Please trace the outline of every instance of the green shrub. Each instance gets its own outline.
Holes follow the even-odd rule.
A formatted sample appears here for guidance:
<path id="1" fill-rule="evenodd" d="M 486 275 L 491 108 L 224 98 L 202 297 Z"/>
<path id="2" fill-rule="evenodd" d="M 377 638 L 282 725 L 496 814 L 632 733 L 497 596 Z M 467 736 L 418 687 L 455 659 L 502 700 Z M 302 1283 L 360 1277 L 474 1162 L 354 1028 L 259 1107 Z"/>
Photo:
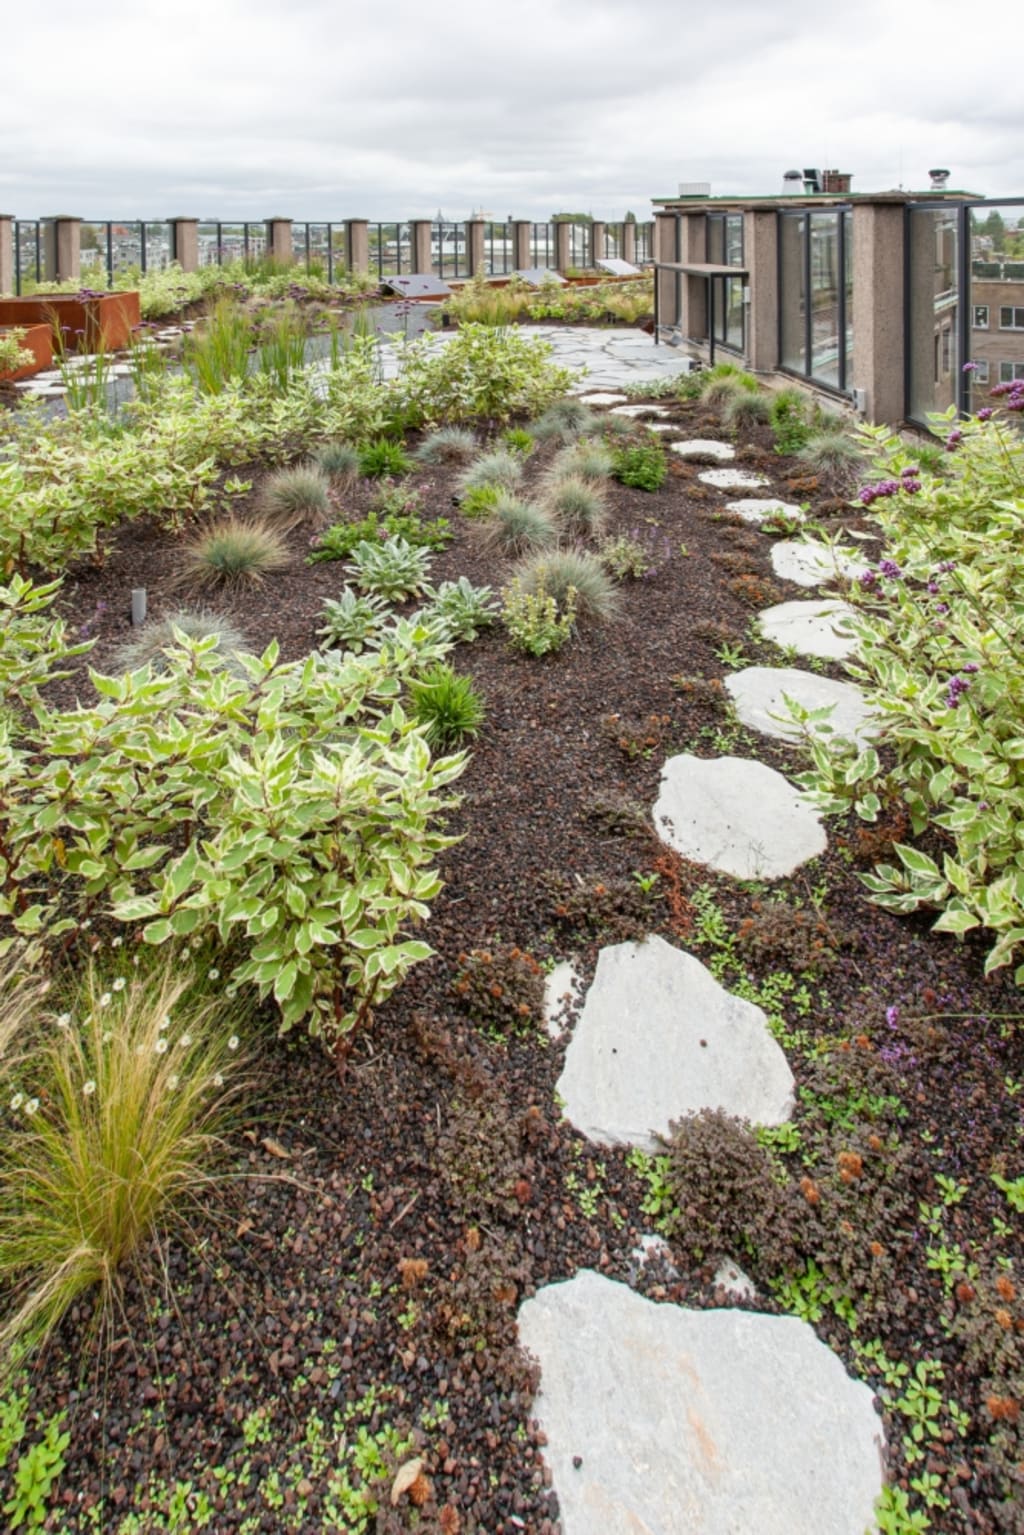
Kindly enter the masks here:
<path id="1" fill-rule="evenodd" d="M 771 421 L 775 442 L 775 451 L 780 454 L 794 454 L 806 445 L 812 431 L 810 402 L 802 392 L 794 388 L 782 388 L 773 395 L 771 403 Z"/>
<path id="2" fill-rule="evenodd" d="M 615 617 L 619 607 L 619 595 L 612 580 L 598 557 L 584 550 L 569 548 L 534 555 L 520 564 L 516 572 L 524 592 L 531 594 L 544 593 L 555 598 L 560 608 L 566 607 L 571 590 L 576 612 L 599 622 L 606 622 Z"/>
<path id="3" fill-rule="evenodd" d="M 529 551 L 545 548 L 557 540 L 557 529 L 547 512 L 540 507 L 506 493 L 500 495 L 488 519 L 476 526 L 480 540 L 488 547 L 514 558 Z"/>
<path id="4" fill-rule="evenodd" d="M 461 423 L 477 419 L 505 422 L 516 417 L 537 415 L 570 387 L 574 377 L 569 370 L 552 365 L 550 344 L 513 329 L 503 330 L 472 324 L 462 326 L 442 348 L 427 338 L 411 343 L 404 351 L 402 371 L 396 383 L 396 396 L 410 424 L 454 422 Z"/>
<path id="5" fill-rule="evenodd" d="M 506 448 L 499 448 L 479 456 L 460 473 L 456 481 L 457 490 L 464 497 L 471 491 L 483 488 L 493 488 L 499 490 L 512 490 L 517 486 L 523 475 L 522 457 Z"/>
<path id="6" fill-rule="evenodd" d="M 398 535 L 382 543 L 366 541 L 356 544 L 348 567 L 358 589 L 396 602 L 417 595 L 423 590 L 429 570 L 430 561 L 428 552 L 409 543 Z"/>
<path id="7" fill-rule="evenodd" d="M 180 571 L 174 577 L 174 585 L 196 588 L 225 588 L 261 583 L 266 574 L 286 565 L 289 557 L 286 545 L 276 531 L 259 523 L 249 523 L 228 519 L 209 528 L 184 549 Z"/>
<path id="8" fill-rule="evenodd" d="M 113 664 L 118 671 L 133 671 L 148 664 L 161 672 L 167 665 L 166 650 L 176 643 L 176 630 L 191 639 L 216 638 L 210 661 L 218 660 L 230 669 L 240 670 L 237 653 L 249 648 L 243 632 L 226 616 L 204 609 L 177 608 L 160 618 L 145 623 L 132 638 L 121 645 L 114 653 Z"/>
<path id="9" fill-rule="evenodd" d="M 347 1037 L 430 950 L 410 934 L 440 886 L 430 861 L 447 843 L 431 822 L 452 803 L 443 791 L 463 768 L 459 757 L 431 762 L 428 748 L 395 702 L 406 679 L 444 655 L 447 645 L 424 623 L 397 622 L 369 656 L 313 654 L 296 663 L 280 664 L 276 643 L 261 658 L 245 657 L 243 679 L 208 661 L 214 640 L 182 641 L 163 675 L 93 676 L 99 702 L 60 713 L 35 705 L 0 761 L 3 844 L 0 887 L 0 953 L 21 938 L 33 958 L 76 931 L 87 915 L 124 924 L 153 946 L 186 939 L 223 946 L 228 990 L 249 986 L 279 1006 L 282 1030 L 303 1021 L 343 1056 Z M 0 658 L 0 676 L 59 668 L 66 653 L 56 632 L 20 664 Z"/>
<path id="10" fill-rule="evenodd" d="M 614 457 L 614 475 L 623 485 L 651 492 L 658 491 L 667 477 L 667 465 L 665 453 L 659 442 L 650 441 L 645 443 L 622 447 L 616 450 Z"/>
<path id="11" fill-rule="evenodd" d="M 437 626 L 453 642 L 474 640 L 481 629 L 493 623 L 495 610 L 490 586 L 474 587 L 463 575 L 455 582 L 444 582 L 437 589 L 423 615 L 433 626 Z"/>
<path id="12" fill-rule="evenodd" d="M 357 521 L 337 523 L 320 534 L 307 558 L 308 564 L 347 558 L 361 542 L 382 542 L 397 537 L 417 548 L 440 549 L 450 542 L 452 535 L 448 519 L 423 520 L 415 510 L 409 513 L 393 512 L 382 516 L 377 510 L 372 510 Z"/>
<path id="13" fill-rule="evenodd" d="M 479 485 L 471 487 L 463 493 L 459 499 L 459 510 L 468 518 L 489 517 L 505 492 L 500 485 Z"/>
<path id="14" fill-rule="evenodd" d="M 179 1227 L 186 1213 L 208 1206 L 214 1174 L 213 1164 L 232 1099 L 238 1090 L 236 1018 L 217 1003 L 190 998 L 190 974 L 173 956 L 153 974 L 141 971 L 103 981 L 93 972 L 58 1020 L 5 991 L 5 1012 L 14 1006 L 19 1012 L 0 1065 L 5 1096 L 17 1108 L 0 1141 L 0 1276 L 6 1305 L 0 1329 L 0 1351 L 6 1361 L 46 1339 L 71 1306 L 95 1288 L 105 1308 L 123 1266 L 137 1257 L 155 1228 Z"/>
<path id="15" fill-rule="evenodd" d="M 646 546 L 639 539 L 621 534 L 603 541 L 597 554 L 605 569 L 617 580 L 640 579 L 652 568 L 652 557 Z"/>
<path id="16" fill-rule="evenodd" d="M 330 480 L 349 484 L 359 475 L 360 461 L 360 451 L 354 444 L 340 440 L 333 440 L 325 443 L 317 449 L 314 455 L 314 461 L 317 465 Z"/>
<path id="17" fill-rule="evenodd" d="M 857 609 L 858 661 L 851 668 L 881 721 L 885 763 L 875 745 L 848 754 L 831 739 L 809 742 L 815 767 L 804 781 L 827 811 L 852 809 L 871 822 L 887 807 L 905 804 L 914 836 L 937 831 L 942 860 L 912 845 L 896 844 L 897 863 L 881 864 L 864 880 L 876 902 L 895 912 L 938 911 L 936 930 L 959 935 L 980 928 L 996 939 L 986 963 L 987 972 L 1013 961 L 1024 940 L 1024 747 L 1020 735 L 1024 710 L 1024 555 L 1019 534 L 1024 510 L 1024 443 L 1009 424 L 996 420 L 957 420 L 953 410 L 929 424 L 948 433 L 945 473 L 940 479 L 922 471 L 915 448 L 886 428 L 859 428 L 860 441 L 874 456 L 878 481 L 860 493 L 884 540 L 885 558 L 849 592 Z M 1017 968 L 1017 983 L 1024 981 L 1024 963 Z"/>
<path id="18" fill-rule="evenodd" d="M 544 496 L 543 507 L 570 538 L 591 538 L 599 536 L 607 526 L 608 510 L 604 495 L 600 486 L 579 476 L 569 476 L 550 482 Z"/>
<path id="19" fill-rule="evenodd" d="M 368 478 L 403 475 L 411 469 L 412 465 L 406 454 L 402 444 L 383 437 L 379 437 L 362 446 L 359 452 L 359 471 L 362 476 Z"/>
<path id="20" fill-rule="evenodd" d="M 24 329 L 16 327 L 0 335 L 0 374 L 12 372 L 34 364 L 35 358 L 33 353 L 20 345 L 25 333 Z"/>
<path id="21" fill-rule="evenodd" d="M 534 438 L 528 430 L 521 428 L 510 428 L 505 431 L 502 439 L 505 446 L 515 452 L 520 454 L 524 457 L 529 457 L 533 452 L 536 446 Z"/>
<path id="22" fill-rule="evenodd" d="M 416 461 L 423 464 L 434 465 L 469 462 L 478 452 L 478 443 L 473 433 L 466 429 L 452 426 L 438 429 L 430 433 L 421 441 L 413 455 Z"/>
<path id="23" fill-rule="evenodd" d="M 536 657 L 559 650 L 575 630 L 575 591 L 567 592 L 560 611 L 557 599 L 543 590 L 525 591 L 520 577 L 515 576 L 503 592 L 502 619 L 509 634 L 510 645 Z"/>
<path id="24" fill-rule="evenodd" d="M 322 612 L 325 622 L 317 632 L 327 646 L 340 648 L 357 653 L 380 635 L 387 612 L 387 606 L 382 598 L 368 595 L 358 595 L 353 589 L 345 587 L 339 599 L 326 599 Z"/>
<path id="25" fill-rule="evenodd" d="M 312 462 L 276 471 L 268 476 L 261 487 L 258 502 L 263 524 L 280 532 L 285 532 L 306 522 L 324 520 L 329 512 L 328 490 L 330 481 L 324 470 Z"/>
<path id="26" fill-rule="evenodd" d="M 459 675 L 446 663 L 437 663 L 409 684 L 409 693 L 416 724 L 426 727 L 426 738 L 432 749 L 441 750 L 460 745 L 466 737 L 476 735 L 484 717 L 484 705 L 469 676 Z"/>

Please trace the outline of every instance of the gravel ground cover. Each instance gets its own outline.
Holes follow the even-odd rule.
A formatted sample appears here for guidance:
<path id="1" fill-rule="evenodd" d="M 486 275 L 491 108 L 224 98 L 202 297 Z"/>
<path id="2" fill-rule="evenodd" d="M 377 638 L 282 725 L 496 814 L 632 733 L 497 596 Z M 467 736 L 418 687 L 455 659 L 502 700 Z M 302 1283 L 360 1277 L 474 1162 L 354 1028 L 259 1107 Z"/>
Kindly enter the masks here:
<path id="1" fill-rule="evenodd" d="M 907 833 L 896 811 L 872 827 L 830 820 L 827 853 L 771 887 L 718 877 L 669 853 L 654 837 L 650 814 L 665 759 L 678 753 L 750 756 L 790 774 L 804 765 L 798 748 L 740 728 L 729 712 L 722 678 L 741 665 L 789 665 L 751 627 L 759 609 L 806 592 L 772 574 L 770 536 L 721 510 L 728 495 L 700 484 L 701 465 L 671 458 L 668 480 L 656 493 L 612 485 L 610 531 L 634 535 L 650 549 L 651 571 L 622 585 L 619 618 L 606 626 L 584 621 L 565 649 L 537 661 L 511 651 L 499 625 L 448 658 L 472 678 L 487 706 L 448 828 L 459 840 L 441 857 L 445 884 L 425 933 L 436 955 L 415 969 L 354 1047 L 343 1082 L 313 1042 L 276 1039 L 272 1018 L 254 1021 L 256 1100 L 230 1147 L 229 1191 L 182 1245 L 153 1250 L 142 1278 L 130 1277 L 103 1347 L 83 1352 L 89 1310 L 75 1310 L 31 1372 L 31 1410 L 44 1420 L 65 1409 L 69 1443 L 45 1527 L 52 1530 L 279 1532 L 364 1529 L 552 1535 L 560 1513 L 530 1409 L 537 1372 L 517 1346 L 516 1308 L 540 1286 L 592 1267 L 657 1299 L 700 1308 L 724 1303 L 713 1278 L 726 1248 L 759 1286 L 753 1309 L 796 1311 L 878 1392 L 890 1447 L 890 1477 L 910 1500 L 901 1530 L 1024 1531 L 1020 1410 L 1024 1380 L 1021 1215 L 993 1179 L 1020 1180 L 1024 1066 L 1019 993 L 1005 971 L 983 980 L 984 944 L 934 935 L 923 918 L 898 918 L 869 905 L 858 875 Z M 765 1006 L 799 1084 L 795 1119 L 762 1141 L 774 1169 L 769 1198 L 721 1123 L 690 1137 L 691 1201 L 680 1210 L 652 1161 L 591 1145 L 561 1120 L 555 1090 L 567 1037 L 548 1038 L 539 1011 L 539 978 L 554 961 L 572 958 L 586 985 L 602 946 L 651 933 L 687 948 Z M 180 541 L 141 521 L 116 532 L 101 564 L 73 570 L 58 603 L 71 628 L 97 640 L 88 662 L 101 671 L 130 634 L 129 592 L 145 586 L 152 614 L 179 604 Z M 323 605 L 345 582 L 339 563 L 308 563 L 310 532 L 288 532 L 288 564 L 224 609 L 257 651 L 276 638 L 286 660 L 313 648 Z M 753 425 L 734 439 L 705 405 L 664 400 L 683 437 L 734 440 L 738 466 L 771 478 L 771 494 L 803 504 L 826 530 L 859 528 L 845 485 L 816 478 L 772 451 L 769 428 Z M 434 559 L 430 577 L 503 586 L 512 564 L 481 544 L 453 501 L 454 470 L 415 469 L 423 515 L 449 518 L 455 537 Z M 339 514 L 363 515 L 375 491 L 366 481 L 333 495 Z M 713 1202 L 723 1251 L 693 1242 L 705 1196 Z M 635 1249 L 661 1219 L 669 1253 L 640 1264 Z M 540 478 L 556 447 L 546 443 L 527 461 L 526 485 Z M 68 702 L 88 688 L 82 671 L 61 686 Z"/>

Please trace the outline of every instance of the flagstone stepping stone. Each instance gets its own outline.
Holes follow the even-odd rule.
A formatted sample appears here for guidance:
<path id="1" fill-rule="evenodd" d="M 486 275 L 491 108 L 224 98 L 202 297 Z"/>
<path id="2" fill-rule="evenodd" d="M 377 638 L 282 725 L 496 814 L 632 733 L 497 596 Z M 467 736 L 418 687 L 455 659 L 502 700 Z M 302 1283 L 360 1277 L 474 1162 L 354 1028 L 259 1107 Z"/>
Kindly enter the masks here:
<path id="1" fill-rule="evenodd" d="M 741 517 L 748 522 L 759 524 L 778 514 L 783 514 L 799 522 L 804 522 L 806 515 L 801 507 L 775 498 L 752 498 L 726 503 L 725 510 Z"/>
<path id="2" fill-rule="evenodd" d="M 837 579 L 856 580 L 869 568 L 865 562 L 854 557 L 854 551 L 832 547 L 811 541 L 784 540 L 772 544 L 771 559 L 775 574 L 781 578 L 806 587 L 818 586 Z"/>
<path id="3" fill-rule="evenodd" d="M 660 791 L 653 812 L 657 834 L 682 856 L 739 879 L 778 879 L 825 851 L 827 839 L 819 817 L 802 795 L 782 774 L 759 762 L 733 757 L 705 759 L 683 753 L 668 760 L 663 767 Z"/>
<path id="4" fill-rule="evenodd" d="M 771 1035 L 762 1009 L 727 992 L 697 958 L 652 935 L 641 944 L 625 943 L 601 949 L 595 974 L 574 1029 L 557 1086 L 567 1119 L 590 1140 L 604 1144 L 628 1144 L 655 1151 L 659 1135 L 668 1135 L 672 1120 L 705 1108 L 719 1108 L 757 1124 L 776 1125 L 791 1117 L 794 1081 L 783 1051 Z"/>
<path id="5" fill-rule="evenodd" d="M 670 422 L 646 422 L 645 425 L 648 431 L 659 433 L 673 433 L 678 429 L 676 425 Z"/>
<path id="6" fill-rule="evenodd" d="M 852 683 L 837 681 L 795 668 L 748 667 L 725 678 L 725 687 L 733 701 L 738 717 L 743 724 L 777 739 L 800 739 L 801 731 L 797 723 L 778 717 L 787 715 L 786 696 L 810 711 L 831 706 L 832 712 L 824 725 L 809 725 L 810 730 L 863 743 L 877 733 L 861 689 Z"/>
<path id="7" fill-rule="evenodd" d="M 758 614 L 757 625 L 764 638 L 774 642 L 784 649 L 790 648 L 801 654 L 832 659 L 843 659 L 855 653 L 857 648 L 857 640 L 847 625 L 854 616 L 854 609 L 839 599 L 816 600 L 795 600 L 774 606 Z"/>
<path id="8" fill-rule="evenodd" d="M 721 1290 L 731 1299 L 739 1301 L 748 1301 L 757 1298 L 757 1289 L 753 1282 L 737 1263 L 728 1261 L 721 1264 L 714 1276 L 713 1283 L 714 1287 Z"/>
<path id="9" fill-rule="evenodd" d="M 669 412 L 667 408 L 652 404 L 633 404 L 616 406 L 611 410 L 609 414 L 635 419 L 647 415 L 662 417 L 668 416 Z"/>
<path id="10" fill-rule="evenodd" d="M 767 477 L 746 470 L 721 468 L 705 470 L 698 475 L 699 481 L 713 487 L 724 490 L 759 489 L 769 486 L 770 482 Z"/>
<path id="11" fill-rule="evenodd" d="M 736 456 L 735 449 L 728 444 L 713 440 L 691 439 L 671 444 L 670 451 L 685 459 L 691 459 L 709 461 L 713 460 L 722 463 L 733 461 Z"/>
<path id="12" fill-rule="evenodd" d="M 532 1408 L 547 1439 L 544 1452 L 558 1499 L 563 1535 L 809 1535 L 861 1535 L 877 1526 L 872 1507 L 882 1488 L 883 1429 L 868 1385 L 854 1381 L 809 1325 L 794 1317 L 764 1315 L 733 1308 L 698 1311 L 648 1300 L 622 1284 L 585 1269 L 569 1281 L 544 1287 L 522 1305 L 519 1316 L 520 1343 L 540 1360 L 541 1386 Z"/>
<path id="13" fill-rule="evenodd" d="M 580 395 L 581 403 L 591 406 L 601 406 L 619 404 L 627 401 L 628 396 L 620 393 L 598 391 Z"/>

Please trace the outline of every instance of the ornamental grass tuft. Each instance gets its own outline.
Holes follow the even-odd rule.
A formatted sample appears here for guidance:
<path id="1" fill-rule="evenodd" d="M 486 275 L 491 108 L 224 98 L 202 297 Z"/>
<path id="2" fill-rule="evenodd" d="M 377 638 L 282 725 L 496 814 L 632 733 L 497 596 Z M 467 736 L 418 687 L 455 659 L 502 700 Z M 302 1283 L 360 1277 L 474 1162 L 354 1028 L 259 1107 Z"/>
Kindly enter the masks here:
<path id="1" fill-rule="evenodd" d="M 500 495 L 488 519 L 474 525 L 474 530 L 483 546 L 513 557 L 549 547 L 557 541 L 558 530 L 550 515 L 542 507 L 507 494 Z"/>
<path id="2" fill-rule="evenodd" d="M 429 465 L 464 464 L 472 460 L 478 452 L 478 443 L 473 433 L 463 427 L 451 426 L 438 429 L 425 436 L 412 455 L 418 463 Z"/>
<path id="3" fill-rule="evenodd" d="M 97 1322 L 107 1317 L 125 1266 L 138 1261 L 155 1230 L 189 1233 L 191 1217 L 208 1209 L 224 1134 L 241 1087 L 235 1018 L 218 1002 L 199 996 L 191 974 L 172 959 L 153 971 L 106 979 L 91 971 L 62 1015 L 45 1010 L 40 988 L 6 974 L 0 1023 L 0 1066 L 6 1122 L 0 1141 L 0 1286 L 4 1308 L 0 1324 L 0 1371 L 18 1363 L 25 1351 L 44 1342 L 72 1305 L 95 1291 Z"/>
<path id="4" fill-rule="evenodd" d="M 324 469 L 315 463 L 304 463 L 293 467 L 279 470 L 268 476 L 264 482 L 259 495 L 259 508 L 265 525 L 281 533 L 308 522 L 326 521 L 330 511 L 328 493 L 330 481 Z"/>
<path id="5" fill-rule="evenodd" d="M 418 724 L 425 727 L 426 739 L 433 750 L 442 750 L 457 747 L 466 737 L 476 735 L 484 718 L 484 704 L 470 677 L 458 673 L 449 665 L 439 662 L 426 670 L 420 677 L 408 685 L 413 714 Z"/>
<path id="6" fill-rule="evenodd" d="M 123 672 L 135 671 L 149 664 L 155 671 L 164 672 L 167 668 L 166 651 L 177 644 L 175 630 L 192 640 L 215 638 L 213 658 L 238 675 L 244 674 L 244 670 L 237 662 L 237 653 L 246 651 L 248 647 L 245 635 L 230 619 L 209 609 L 178 608 L 142 626 L 132 638 L 117 649 L 112 659 L 113 669 Z"/>
<path id="7" fill-rule="evenodd" d="M 589 482 L 581 476 L 573 475 L 549 482 L 542 504 L 561 529 L 572 539 L 598 538 L 606 530 L 609 514 L 604 494 L 599 484 Z"/>
<path id="8" fill-rule="evenodd" d="M 565 608 L 571 589 L 575 594 L 575 610 L 578 615 L 601 623 L 613 620 L 619 610 L 620 599 L 614 583 L 598 557 L 582 549 L 570 548 L 536 554 L 520 563 L 515 572 L 522 590 L 526 595 L 544 593 L 555 599 L 559 609 Z"/>
<path id="9" fill-rule="evenodd" d="M 208 528 L 184 549 L 182 567 L 174 578 L 174 584 L 181 587 L 206 588 L 229 588 L 261 583 L 267 573 L 282 568 L 288 561 L 288 551 L 280 535 L 273 529 L 259 522 L 245 522 L 231 518 Z"/>
<path id="10" fill-rule="evenodd" d="M 462 495 L 473 490 L 492 488 L 511 490 L 519 483 L 523 475 L 523 456 L 506 448 L 499 448 L 479 456 L 460 473 L 456 481 L 457 489 Z"/>

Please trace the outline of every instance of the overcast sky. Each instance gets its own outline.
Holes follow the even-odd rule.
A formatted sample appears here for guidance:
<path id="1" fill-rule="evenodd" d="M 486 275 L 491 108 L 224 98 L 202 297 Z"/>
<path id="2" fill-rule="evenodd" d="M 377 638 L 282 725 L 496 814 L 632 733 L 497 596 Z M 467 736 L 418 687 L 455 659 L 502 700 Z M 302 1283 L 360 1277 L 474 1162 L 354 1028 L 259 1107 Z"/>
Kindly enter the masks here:
<path id="1" fill-rule="evenodd" d="M 779 192 L 786 169 L 831 166 L 854 173 L 853 190 L 926 186 L 929 167 L 949 167 L 952 185 L 992 196 L 1024 194 L 1024 49 L 1013 17 L 973 24 L 970 8 L 952 0 L 865 0 L 830 7 L 825 0 L 573 0 L 433 0 L 46 0 L 42 6 L 3 0 L 9 10 L 0 63 L 0 210 L 26 218 L 66 211 L 90 218 L 166 217 L 409 218 L 437 213 L 462 219 L 472 210 L 542 219 L 559 210 L 590 210 L 596 217 L 649 216 L 651 197 L 674 194 L 680 181 L 710 181 L 714 193 Z"/>

